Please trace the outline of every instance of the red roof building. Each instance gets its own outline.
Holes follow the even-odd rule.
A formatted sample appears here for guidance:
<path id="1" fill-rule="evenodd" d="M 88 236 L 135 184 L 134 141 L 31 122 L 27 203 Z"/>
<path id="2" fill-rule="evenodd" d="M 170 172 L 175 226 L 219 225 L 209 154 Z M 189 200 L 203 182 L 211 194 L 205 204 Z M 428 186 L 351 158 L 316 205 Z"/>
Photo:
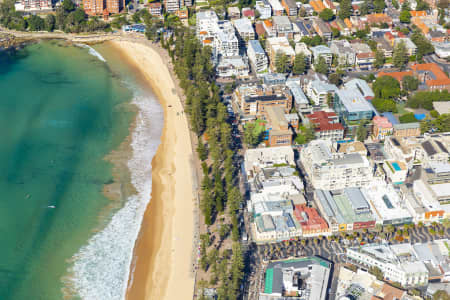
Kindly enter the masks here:
<path id="1" fill-rule="evenodd" d="M 329 231 L 329 227 L 325 219 L 321 217 L 315 208 L 308 207 L 304 204 L 300 205 L 295 205 L 294 214 L 295 217 L 300 224 L 302 229 L 302 233 L 305 237 L 305 235 L 316 235 L 325 233 Z"/>
<path id="2" fill-rule="evenodd" d="M 339 123 L 339 119 L 335 112 L 331 112 L 320 111 L 312 113 L 306 116 L 310 122 L 313 126 L 317 137 L 321 139 L 339 140 L 343 139 L 344 129 L 343 125 Z"/>
<path id="3" fill-rule="evenodd" d="M 420 82 L 425 84 L 428 90 L 446 90 L 450 91 L 450 79 L 439 66 L 435 63 L 426 63 L 424 64 L 418 64 L 411 66 L 415 76 L 419 79 Z"/>

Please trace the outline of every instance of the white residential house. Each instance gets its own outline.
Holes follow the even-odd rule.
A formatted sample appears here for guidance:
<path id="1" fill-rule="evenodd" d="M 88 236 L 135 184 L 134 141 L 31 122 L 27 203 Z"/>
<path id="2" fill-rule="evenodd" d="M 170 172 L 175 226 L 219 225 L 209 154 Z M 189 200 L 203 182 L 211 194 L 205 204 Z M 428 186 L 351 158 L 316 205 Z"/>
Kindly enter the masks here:
<path id="1" fill-rule="evenodd" d="M 221 57 L 219 63 L 216 68 L 217 76 L 225 78 L 235 77 L 238 78 L 244 78 L 248 77 L 249 73 L 249 68 L 248 63 L 246 57 L 236 56 L 238 57 Z"/>
<path id="2" fill-rule="evenodd" d="M 237 19 L 233 21 L 233 23 L 235 27 L 239 37 L 242 46 L 247 44 L 249 40 L 254 40 L 255 38 L 255 31 L 253 27 L 252 22 L 247 18 L 240 18 L 242 19 Z"/>

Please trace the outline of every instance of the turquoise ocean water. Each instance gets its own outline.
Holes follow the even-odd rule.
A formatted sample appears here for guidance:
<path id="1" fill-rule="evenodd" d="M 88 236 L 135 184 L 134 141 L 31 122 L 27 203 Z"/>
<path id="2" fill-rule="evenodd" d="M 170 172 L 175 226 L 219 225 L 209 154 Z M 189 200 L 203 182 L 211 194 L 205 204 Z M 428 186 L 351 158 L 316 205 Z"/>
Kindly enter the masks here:
<path id="1" fill-rule="evenodd" d="M 64 298 L 64 290 L 75 298 L 92 299 L 120 299 L 127 276 L 126 272 L 129 262 L 128 254 L 133 245 L 140 215 L 146 203 L 144 199 L 129 209 L 138 221 L 121 234 L 130 236 L 123 244 L 123 251 L 117 254 L 118 268 L 108 260 L 111 250 L 100 249 L 93 239 L 111 222 L 113 215 L 125 210 L 129 199 L 122 199 L 113 203 L 102 194 L 103 185 L 113 182 L 112 165 L 103 158 L 119 146 L 129 134 L 129 126 L 135 115 L 129 108 L 129 103 L 138 96 L 151 101 L 153 110 L 159 115 L 157 102 L 148 91 L 140 90 L 132 72 L 108 46 L 96 46 L 105 58 L 106 62 L 93 55 L 90 49 L 71 46 L 55 41 L 31 45 L 13 55 L 0 53 L 0 126 L 2 134 L 0 148 L 0 299 L 5 300 L 55 300 Z M 155 117 L 151 138 L 140 146 L 150 160 L 159 140 L 161 117 Z M 112 248 L 108 243 L 121 246 L 120 242 L 113 240 L 118 236 L 103 234 L 102 244 Z M 102 280 L 115 272 L 114 278 L 103 284 Z M 116 224 L 116 232 L 125 229 L 118 225 L 121 218 Z M 102 263 L 113 268 L 102 270 Z"/>

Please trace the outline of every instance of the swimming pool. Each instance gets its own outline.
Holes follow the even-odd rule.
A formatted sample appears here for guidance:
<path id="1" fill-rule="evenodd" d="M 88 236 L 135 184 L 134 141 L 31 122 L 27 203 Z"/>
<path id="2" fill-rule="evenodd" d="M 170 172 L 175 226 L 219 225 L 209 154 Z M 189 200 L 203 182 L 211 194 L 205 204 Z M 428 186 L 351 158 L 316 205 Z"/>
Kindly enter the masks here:
<path id="1" fill-rule="evenodd" d="M 393 162 L 392 164 L 393 168 L 397 171 L 400 171 L 401 169 L 397 162 Z"/>

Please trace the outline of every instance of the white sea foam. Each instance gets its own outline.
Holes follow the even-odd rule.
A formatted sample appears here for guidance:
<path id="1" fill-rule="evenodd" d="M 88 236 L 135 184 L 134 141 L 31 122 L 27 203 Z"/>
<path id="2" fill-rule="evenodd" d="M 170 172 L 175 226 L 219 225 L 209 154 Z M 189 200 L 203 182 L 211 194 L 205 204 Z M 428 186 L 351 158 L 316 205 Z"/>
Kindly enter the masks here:
<path id="1" fill-rule="evenodd" d="M 100 60 L 104 62 L 106 62 L 106 61 L 102 55 L 93 48 L 91 46 L 84 44 L 77 44 L 75 45 L 83 48 L 87 48 L 89 50 L 89 54 L 94 56 L 98 58 Z"/>
<path id="2" fill-rule="evenodd" d="M 131 180 L 138 193 L 128 198 L 123 208 L 115 213 L 107 226 L 91 238 L 87 245 L 83 246 L 74 257 L 74 264 L 71 271 L 72 275 L 66 284 L 72 287 L 81 298 L 87 300 L 97 300 L 101 299 L 120 300 L 125 298 L 130 269 L 133 257 L 133 249 L 139 232 L 146 206 L 150 200 L 151 188 L 151 161 L 158 147 L 163 124 L 163 115 L 162 108 L 154 97 L 136 95 L 132 102 L 139 107 L 136 127 L 132 135 L 133 156 L 128 165 L 131 172 Z"/>

